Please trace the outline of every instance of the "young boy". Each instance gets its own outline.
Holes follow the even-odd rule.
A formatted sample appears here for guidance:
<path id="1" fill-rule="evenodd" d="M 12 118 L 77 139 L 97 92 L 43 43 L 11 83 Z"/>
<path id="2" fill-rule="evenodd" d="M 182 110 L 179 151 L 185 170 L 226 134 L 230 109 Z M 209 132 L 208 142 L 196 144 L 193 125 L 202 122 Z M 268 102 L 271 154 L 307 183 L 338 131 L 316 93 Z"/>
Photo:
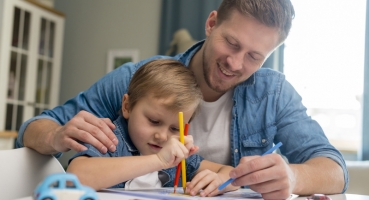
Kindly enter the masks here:
<path id="1" fill-rule="evenodd" d="M 71 160 L 67 171 L 76 174 L 82 183 L 92 187 L 97 190 L 110 187 L 127 188 L 173 187 L 177 164 L 186 157 L 187 178 L 191 181 L 187 185 L 187 193 L 195 195 L 202 190 L 199 196 L 212 196 L 239 188 L 231 185 L 220 191 L 216 188 L 229 178 L 229 172 L 234 168 L 204 160 L 199 156 L 194 154 L 199 148 L 193 144 L 192 136 L 186 136 L 184 145 L 179 142 L 179 133 L 178 112 L 183 112 L 184 118 L 184 123 L 188 123 L 198 108 L 202 95 L 193 73 L 179 61 L 162 59 L 149 62 L 135 72 L 128 89 L 122 100 L 122 114 L 114 122 L 116 128 L 114 132 L 119 141 L 116 151 L 102 154 L 90 144 L 84 144 L 88 150 L 76 154 Z"/>

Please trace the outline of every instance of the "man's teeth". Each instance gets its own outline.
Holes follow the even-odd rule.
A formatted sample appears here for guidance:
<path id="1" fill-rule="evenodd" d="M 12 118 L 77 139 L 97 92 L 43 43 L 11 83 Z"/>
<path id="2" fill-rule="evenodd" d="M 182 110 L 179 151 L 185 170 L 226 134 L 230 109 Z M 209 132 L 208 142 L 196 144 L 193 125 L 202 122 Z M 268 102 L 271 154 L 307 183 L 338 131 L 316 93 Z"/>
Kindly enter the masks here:
<path id="1" fill-rule="evenodd" d="M 228 72 L 224 69 L 221 67 L 219 67 L 222 72 L 223 73 L 228 76 L 232 76 L 233 74 Z"/>

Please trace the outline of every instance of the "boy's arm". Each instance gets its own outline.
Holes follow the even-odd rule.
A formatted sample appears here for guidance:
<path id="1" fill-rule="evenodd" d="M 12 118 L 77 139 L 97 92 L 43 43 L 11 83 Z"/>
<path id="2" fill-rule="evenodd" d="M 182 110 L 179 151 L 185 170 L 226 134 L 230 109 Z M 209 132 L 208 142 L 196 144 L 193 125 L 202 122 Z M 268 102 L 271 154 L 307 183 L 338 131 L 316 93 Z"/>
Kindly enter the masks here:
<path id="1" fill-rule="evenodd" d="M 96 190 L 100 190 L 137 177 L 156 171 L 176 166 L 181 160 L 187 157 L 189 152 L 190 151 L 186 148 L 192 149 L 192 137 L 186 135 L 185 142 L 189 147 L 186 147 L 179 142 L 178 138 L 172 136 L 166 143 L 162 149 L 156 154 L 136 156 L 125 156 L 118 153 L 113 155 L 108 153 L 110 155 L 101 155 L 95 148 L 88 144 L 90 150 L 86 152 L 78 153 L 74 156 L 76 156 L 70 163 L 67 171 L 76 174 L 80 180 L 82 184 L 92 187 Z M 123 141 L 119 143 L 123 146 Z M 88 158 L 86 155 L 93 156 Z M 109 157 L 100 157 L 102 156 L 111 156 Z M 121 157 L 114 157 L 119 156 Z"/>
<path id="2" fill-rule="evenodd" d="M 161 170 L 164 166 L 156 154 L 151 154 L 153 155 L 139 156 L 113 157 L 95 157 L 79 156 L 72 160 L 68 167 L 67 172 L 73 173 L 77 175 L 81 183 L 85 185 L 89 186 L 97 190 L 110 187 L 120 183 L 152 172 Z"/>
<path id="3" fill-rule="evenodd" d="M 204 190 L 200 194 L 200 196 L 214 196 L 225 192 L 239 189 L 239 186 L 234 186 L 230 184 L 225 188 L 221 191 L 217 190 L 219 186 L 230 178 L 229 173 L 234 168 L 230 166 L 223 165 L 205 160 L 203 160 L 200 165 L 199 169 L 197 170 L 196 174 L 189 184 L 187 184 L 187 193 L 190 193 L 191 195 L 195 195 L 202 189 Z"/>

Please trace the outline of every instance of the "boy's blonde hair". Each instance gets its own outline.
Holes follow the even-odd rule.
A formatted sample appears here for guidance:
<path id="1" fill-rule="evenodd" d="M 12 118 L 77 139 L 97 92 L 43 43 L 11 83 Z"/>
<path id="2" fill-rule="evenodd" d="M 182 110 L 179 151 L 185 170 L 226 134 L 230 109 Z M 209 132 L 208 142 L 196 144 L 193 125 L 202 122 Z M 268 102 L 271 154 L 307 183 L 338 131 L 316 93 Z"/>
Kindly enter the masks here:
<path id="1" fill-rule="evenodd" d="M 151 95 L 155 98 L 164 98 L 170 100 L 166 105 L 169 109 L 179 111 L 193 105 L 198 106 L 202 98 L 202 94 L 192 71 L 186 67 L 179 61 L 167 59 L 160 59 L 148 62 L 138 69 L 133 76 L 128 88 L 129 102 L 128 106 L 130 110 L 134 108 L 135 105 L 140 99 Z"/>

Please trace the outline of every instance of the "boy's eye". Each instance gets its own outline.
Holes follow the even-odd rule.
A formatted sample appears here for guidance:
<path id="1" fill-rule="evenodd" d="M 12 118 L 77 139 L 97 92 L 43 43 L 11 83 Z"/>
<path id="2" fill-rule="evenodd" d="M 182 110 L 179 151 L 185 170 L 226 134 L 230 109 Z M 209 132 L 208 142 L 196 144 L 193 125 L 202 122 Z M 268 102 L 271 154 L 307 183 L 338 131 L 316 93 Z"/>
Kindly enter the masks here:
<path id="1" fill-rule="evenodd" d="M 251 54 L 249 54 L 250 58 L 254 60 L 258 60 Z"/>
<path id="2" fill-rule="evenodd" d="M 173 127 L 171 127 L 171 130 L 174 132 L 179 132 L 179 128 Z"/>
<path id="3" fill-rule="evenodd" d="M 147 119 L 153 124 L 158 124 L 160 122 L 149 118 Z"/>
<path id="4" fill-rule="evenodd" d="M 256 54 L 254 54 L 250 53 L 249 56 L 252 60 L 257 61 L 263 60 L 262 59 L 262 57 L 260 55 Z"/>

